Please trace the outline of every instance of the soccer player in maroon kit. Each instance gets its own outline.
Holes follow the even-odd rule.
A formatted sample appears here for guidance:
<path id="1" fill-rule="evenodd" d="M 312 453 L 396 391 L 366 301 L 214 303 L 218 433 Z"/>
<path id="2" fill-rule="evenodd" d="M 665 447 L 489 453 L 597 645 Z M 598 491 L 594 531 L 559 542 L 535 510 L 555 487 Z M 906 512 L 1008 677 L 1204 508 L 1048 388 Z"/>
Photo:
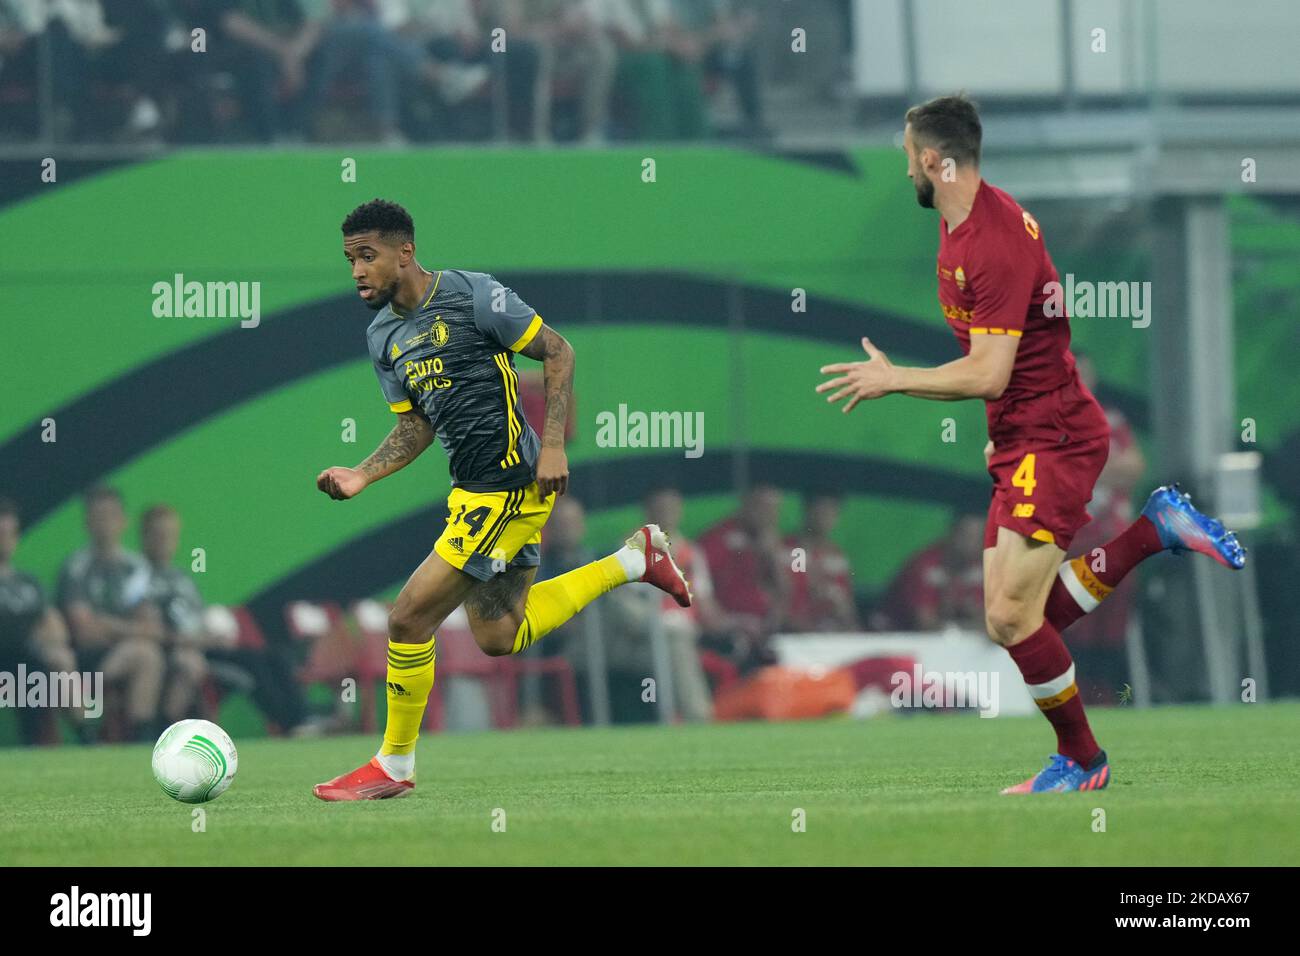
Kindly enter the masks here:
<path id="1" fill-rule="evenodd" d="M 897 393 L 944 402 L 976 398 L 986 401 L 989 440 L 984 453 L 994 485 L 985 534 L 983 562 L 986 628 L 991 639 L 1007 649 L 1057 736 L 1057 749 L 1041 772 L 1003 793 L 1056 792 L 1105 788 L 1111 776 L 1107 756 L 1093 737 L 1076 685 L 1073 663 L 1060 632 L 1098 605 L 1139 562 L 1160 551 L 1199 551 L 1234 569 L 1244 566 L 1244 550 L 1219 522 L 1199 513 L 1175 485 L 1157 488 L 1134 523 L 1097 551 L 1064 561 L 1073 535 L 1089 520 L 1086 508 L 1109 451 L 1109 428 L 1105 414 L 1080 379 L 1070 349 L 1069 317 L 1044 308 L 1049 284 L 1059 280 L 1035 219 L 1007 194 L 983 180 L 979 170 L 982 129 L 974 102 L 961 95 L 937 98 L 907 111 L 904 146 L 919 205 L 941 213 L 937 270 L 941 308 L 960 345 L 964 356 L 934 369 L 896 366 L 866 338 L 861 339 L 867 361 L 827 365 L 820 372 L 836 376 L 816 387 L 831 403 L 846 399 L 845 413 L 862 401 Z"/>

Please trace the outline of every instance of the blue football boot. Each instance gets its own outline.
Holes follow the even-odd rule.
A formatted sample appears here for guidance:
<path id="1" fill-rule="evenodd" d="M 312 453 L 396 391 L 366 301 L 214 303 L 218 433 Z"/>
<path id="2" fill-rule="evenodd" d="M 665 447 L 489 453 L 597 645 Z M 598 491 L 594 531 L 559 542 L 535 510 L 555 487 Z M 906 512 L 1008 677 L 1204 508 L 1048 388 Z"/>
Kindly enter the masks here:
<path id="1" fill-rule="evenodd" d="M 1046 767 L 1036 775 L 1017 785 L 1002 790 L 1001 794 L 1039 793 L 1101 790 L 1107 787 L 1110 777 L 1107 755 L 1102 751 L 1087 770 L 1074 760 L 1058 753 L 1050 756 Z"/>
<path id="2" fill-rule="evenodd" d="M 1153 523 L 1164 547 L 1174 553 L 1196 551 L 1207 555 L 1229 568 L 1240 569 L 1244 567 L 1246 551 L 1238 542 L 1234 532 L 1226 530 L 1220 521 L 1200 513 L 1191 503 L 1190 495 L 1183 493 L 1174 485 L 1157 487 L 1140 513 Z"/>

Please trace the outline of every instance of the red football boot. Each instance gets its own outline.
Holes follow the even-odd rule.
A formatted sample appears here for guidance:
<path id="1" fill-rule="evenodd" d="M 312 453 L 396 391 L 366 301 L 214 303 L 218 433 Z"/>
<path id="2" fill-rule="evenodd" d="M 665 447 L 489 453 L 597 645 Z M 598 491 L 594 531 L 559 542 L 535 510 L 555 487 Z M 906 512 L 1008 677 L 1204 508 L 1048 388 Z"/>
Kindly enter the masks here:
<path id="1" fill-rule="evenodd" d="M 398 781 L 391 778 L 383 769 L 377 758 L 372 758 L 368 763 L 351 772 L 324 783 L 313 786 L 313 794 L 321 800 L 332 801 L 372 800 L 393 798 L 407 795 L 414 790 L 414 781 Z"/>
<path id="2" fill-rule="evenodd" d="M 639 580 L 651 584 L 672 596 L 680 607 L 689 607 L 693 601 L 688 582 L 671 555 L 669 538 L 656 524 L 648 524 L 643 526 L 626 542 L 628 546 L 644 552 L 646 559 L 646 571 Z"/>

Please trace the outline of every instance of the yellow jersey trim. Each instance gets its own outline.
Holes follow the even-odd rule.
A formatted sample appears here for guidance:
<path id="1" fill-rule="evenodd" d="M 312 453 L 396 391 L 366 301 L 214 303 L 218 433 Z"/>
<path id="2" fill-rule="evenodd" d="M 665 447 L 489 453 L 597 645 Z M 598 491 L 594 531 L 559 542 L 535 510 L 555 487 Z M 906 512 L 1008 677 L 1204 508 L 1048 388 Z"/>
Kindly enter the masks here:
<path id="1" fill-rule="evenodd" d="M 1047 543 L 1054 544 L 1055 539 L 1053 533 L 1044 529 L 1038 529 L 1031 535 L 1031 539 Z"/>
<path id="2" fill-rule="evenodd" d="M 518 352 L 532 341 L 543 324 L 543 320 L 539 314 L 535 314 L 526 331 L 509 347 L 511 352 Z"/>
<path id="3" fill-rule="evenodd" d="M 423 305 L 422 308 L 427 308 L 435 296 L 439 286 L 442 273 L 441 269 L 436 276 L 433 288 L 428 298 Z"/>
<path id="4" fill-rule="evenodd" d="M 389 403 L 390 410 L 396 413 L 401 413 L 413 410 L 412 402 L 408 399 L 397 403 Z"/>
<path id="5" fill-rule="evenodd" d="M 999 328 L 981 327 L 973 327 L 968 330 L 971 335 L 978 334 L 1008 335 L 1014 337 L 1022 337 L 1024 331 L 1020 330 Z"/>

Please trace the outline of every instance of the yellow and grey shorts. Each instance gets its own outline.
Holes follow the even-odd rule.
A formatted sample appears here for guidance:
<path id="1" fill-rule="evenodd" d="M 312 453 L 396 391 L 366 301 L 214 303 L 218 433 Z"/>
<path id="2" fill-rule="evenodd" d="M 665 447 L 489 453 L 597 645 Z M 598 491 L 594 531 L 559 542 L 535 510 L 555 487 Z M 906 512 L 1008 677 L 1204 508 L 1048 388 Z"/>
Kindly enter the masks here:
<path id="1" fill-rule="evenodd" d="M 509 491 L 475 492 L 453 487 L 448 499 L 449 514 L 445 528 L 435 545 L 435 552 L 453 566 L 485 582 L 509 567 L 536 567 L 540 562 L 541 531 L 551 512 L 555 497 L 554 492 L 542 499 L 534 481 L 528 486 Z"/>

